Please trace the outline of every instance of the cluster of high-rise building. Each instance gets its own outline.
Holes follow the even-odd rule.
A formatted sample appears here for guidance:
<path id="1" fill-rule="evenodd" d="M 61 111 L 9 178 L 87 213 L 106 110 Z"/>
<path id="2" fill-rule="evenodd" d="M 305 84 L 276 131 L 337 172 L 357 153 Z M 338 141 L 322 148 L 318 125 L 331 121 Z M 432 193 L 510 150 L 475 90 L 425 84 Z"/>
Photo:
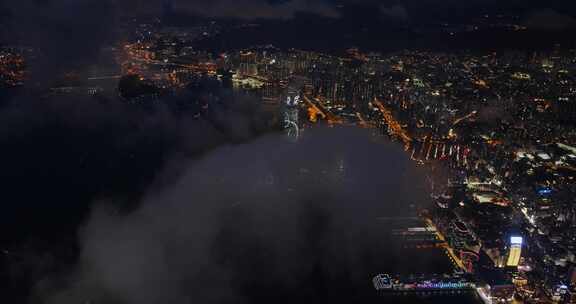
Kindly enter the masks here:
<path id="1" fill-rule="evenodd" d="M 450 53 L 407 51 L 387 54 L 364 53 L 357 49 L 351 49 L 339 55 L 300 50 L 280 50 L 271 45 L 215 54 L 195 48 L 194 41 L 219 30 L 214 24 L 189 29 L 169 28 L 160 30 L 153 25 L 138 25 L 133 41 L 117 48 L 117 58 L 124 74 L 138 75 L 141 80 L 159 87 L 162 94 L 193 88 L 196 82 L 207 77 L 220 81 L 222 86 L 250 92 L 279 113 L 279 121 L 289 135 L 297 137 L 302 129 L 318 123 L 359 126 L 400 141 L 412 159 L 444 177 L 434 179 L 434 209 L 430 216 L 464 266 L 462 270 L 485 278 L 485 282 L 499 282 L 502 299 L 510 299 L 509 287 L 512 283 L 517 295 L 529 302 L 537 298 L 576 303 L 576 131 L 576 51 L 558 48 L 545 52 L 456 52 Z M 0 82 L 15 85 L 22 81 L 24 61 L 17 54 L 0 49 Z"/>
<path id="2" fill-rule="evenodd" d="M 22 85 L 26 78 L 26 63 L 24 55 L 26 54 L 27 50 L 20 48 L 5 47 L 0 49 L 0 87 L 4 86 L 9 87 L 13 87 Z"/>
<path id="3" fill-rule="evenodd" d="M 250 50 L 250 61 L 239 60 L 237 72 L 240 78 L 259 78 L 264 84 L 262 88 L 282 86 L 283 81 L 295 76 L 304 77 L 307 84 L 302 92 L 319 108 L 349 124 L 372 127 L 377 133 L 386 134 L 403 142 L 414 160 L 449 173 L 445 183 L 441 181 L 435 183 L 436 192 L 443 192 L 437 202 L 444 215 L 435 214 L 434 220 L 438 222 L 450 245 L 459 256 L 466 271 L 478 274 L 479 280 L 501 287 L 494 299 L 510 300 L 515 293 L 526 300 L 547 299 L 553 301 L 571 301 L 574 293 L 574 256 L 576 217 L 574 197 L 575 154 L 576 134 L 573 127 L 576 99 L 576 62 L 573 51 L 559 49 L 541 54 L 511 53 L 496 54 L 404 52 L 390 55 L 362 54 L 355 49 L 340 57 L 301 51 L 280 52 L 270 50 Z M 285 72 L 274 74 L 275 67 Z"/>
<path id="4" fill-rule="evenodd" d="M 512 281 L 518 295 L 527 300 L 541 298 L 567 302 L 573 296 L 576 285 L 574 278 L 576 213 L 574 179 L 576 164 L 576 135 L 573 124 L 576 113 L 576 59 L 574 51 L 558 49 L 541 53 L 510 52 L 502 53 L 440 53 L 408 51 L 393 54 L 363 53 L 354 48 L 338 55 L 298 50 L 281 50 L 268 46 L 226 53 L 213 57 L 192 49 L 173 51 L 176 46 L 165 41 L 160 44 L 138 45 L 134 58 L 149 71 L 178 74 L 181 85 L 196 78 L 181 76 L 202 74 L 231 80 L 233 87 L 240 90 L 249 90 L 262 98 L 263 102 L 278 106 L 288 133 L 295 134 L 302 128 L 318 123 L 355 125 L 373 129 L 375 134 L 387 135 L 402 142 L 413 160 L 445 173 L 446 179 L 435 181 L 436 204 L 440 210 L 432 216 L 467 272 L 476 273 L 486 281 L 501 287 L 499 297 L 509 300 Z M 295 78 L 302 84 L 295 91 L 287 93 Z"/>

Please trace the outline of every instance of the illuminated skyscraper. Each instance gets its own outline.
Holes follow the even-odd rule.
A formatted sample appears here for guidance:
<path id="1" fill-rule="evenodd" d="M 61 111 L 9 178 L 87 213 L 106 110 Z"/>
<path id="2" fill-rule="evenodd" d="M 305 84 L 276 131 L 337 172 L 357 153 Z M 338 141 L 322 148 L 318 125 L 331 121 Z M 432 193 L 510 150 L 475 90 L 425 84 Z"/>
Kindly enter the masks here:
<path id="1" fill-rule="evenodd" d="M 509 267 L 517 267 L 520 261 L 521 256 L 521 252 L 523 240 L 522 237 L 518 236 L 512 236 L 510 239 L 510 247 L 508 256 L 506 264 Z"/>
<path id="2" fill-rule="evenodd" d="M 289 87 L 283 97 L 282 105 L 283 127 L 287 135 L 294 140 L 298 139 L 300 130 L 299 129 L 299 108 L 300 98 L 299 91 L 293 87 Z"/>
<path id="3" fill-rule="evenodd" d="M 254 76 L 258 74 L 257 63 L 257 54 L 254 52 L 249 52 L 251 51 L 247 52 L 241 52 L 240 55 L 240 73 L 243 75 Z"/>

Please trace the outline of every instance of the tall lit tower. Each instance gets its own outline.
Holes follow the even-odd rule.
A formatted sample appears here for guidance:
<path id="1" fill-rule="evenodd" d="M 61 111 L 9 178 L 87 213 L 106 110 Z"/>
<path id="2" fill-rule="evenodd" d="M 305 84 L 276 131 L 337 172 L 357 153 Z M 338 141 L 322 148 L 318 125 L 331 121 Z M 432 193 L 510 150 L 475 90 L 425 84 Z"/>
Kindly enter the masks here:
<path id="1" fill-rule="evenodd" d="M 517 267 L 520 261 L 523 238 L 519 236 L 512 236 L 510 239 L 510 247 L 506 264 L 506 266 L 511 267 Z"/>
<path id="2" fill-rule="evenodd" d="M 295 87 L 289 86 L 286 92 L 282 98 L 282 107 L 283 127 L 288 137 L 292 139 L 297 140 L 300 134 L 299 123 L 299 112 L 300 96 L 299 92 Z"/>

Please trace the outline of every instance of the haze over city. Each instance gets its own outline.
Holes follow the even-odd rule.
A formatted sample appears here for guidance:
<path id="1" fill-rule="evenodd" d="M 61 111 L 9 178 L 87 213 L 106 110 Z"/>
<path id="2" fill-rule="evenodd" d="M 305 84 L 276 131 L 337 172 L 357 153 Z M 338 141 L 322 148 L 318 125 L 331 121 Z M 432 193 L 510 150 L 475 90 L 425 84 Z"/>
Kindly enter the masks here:
<path id="1" fill-rule="evenodd" d="M 512 0 L 430 1 L 409 0 L 0 0 L 0 180 L 3 192 L 0 214 L 0 303 L 146 303 L 460 303 L 576 303 L 576 37 L 576 4 L 570 1 Z"/>

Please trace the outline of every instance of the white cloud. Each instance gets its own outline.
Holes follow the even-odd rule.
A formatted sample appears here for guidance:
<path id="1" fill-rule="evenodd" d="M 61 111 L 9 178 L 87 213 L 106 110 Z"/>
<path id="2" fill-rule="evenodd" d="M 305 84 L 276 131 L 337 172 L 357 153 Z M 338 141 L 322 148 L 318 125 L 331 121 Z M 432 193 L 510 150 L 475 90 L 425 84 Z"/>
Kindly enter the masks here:
<path id="1" fill-rule="evenodd" d="M 576 28 L 576 18 L 566 15 L 560 13 L 554 10 L 550 9 L 546 9 L 542 10 L 534 11 L 532 13 L 528 14 L 525 23 L 529 27 L 538 29 L 553 30 L 572 28 Z"/>
<path id="2" fill-rule="evenodd" d="M 382 5 L 380 8 L 381 13 L 386 17 L 394 19 L 406 20 L 410 18 L 407 11 L 405 7 L 400 5 L 395 5 L 391 7 L 387 7 Z"/>
<path id="3" fill-rule="evenodd" d="M 264 0 L 245 0 L 241 1 L 235 0 L 188 1 L 184 0 L 177 0 L 174 4 L 176 9 L 182 9 L 194 13 L 206 16 L 217 17 L 232 17 L 244 19 L 269 18 L 280 19 L 289 19 L 299 12 L 304 12 L 317 14 L 326 17 L 331 17 L 335 18 L 339 16 L 338 11 L 331 5 L 323 1 L 311 0 L 293 0 L 282 3 L 274 4 Z"/>

